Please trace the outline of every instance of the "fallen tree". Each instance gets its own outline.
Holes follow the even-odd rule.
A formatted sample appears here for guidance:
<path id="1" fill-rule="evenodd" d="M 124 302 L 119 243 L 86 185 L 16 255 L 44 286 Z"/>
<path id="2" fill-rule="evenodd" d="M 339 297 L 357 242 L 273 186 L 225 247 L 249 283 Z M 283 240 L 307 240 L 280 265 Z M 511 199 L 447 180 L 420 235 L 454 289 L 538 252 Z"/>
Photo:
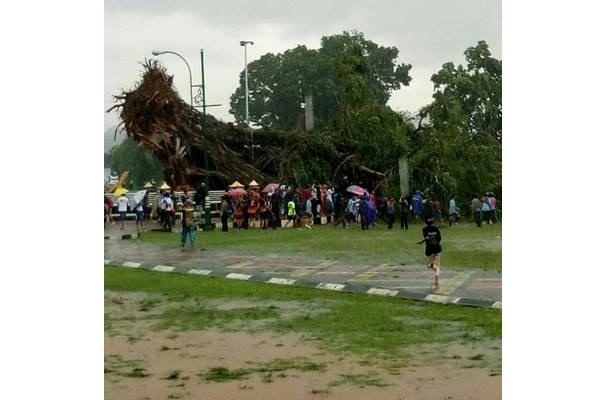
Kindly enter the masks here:
<path id="1" fill-rule="evenodd" d="M 274 181 L 296 184 L 305 184 L 312 181 L 335 180 L 339 173 L 354 175 L 351 171 L 366 172 L 380 176 L 384 174 L 367 167 L 358 155 L 352 154 L 356 144 L 348 147 L 348 139 L 340 140 L 326 132 L 316 133 L 304 133 L 301 128 L 291 132 L 258 129 L 253 131 L 253 143 L 256 147 L 254 160 L 250 160 L 250 129 L 223 122 L 207 113 L 207 131 L 205 135 L 202 128 L 204 115 L 182 100 L 173 86 L 173 77 L 167 74 L 165 69 L 157 60 L 144 60 L 142 78 L 132 90 L 113 96 L 116 104 L 109 108 L 106 112 L 119 111 L 121 121 L 115 129 L 115 135 L 122 130 L 138 143 L 154 152 L 163 165 L 163 174 L 168 184 L 176 189 L 194 188 L 206 178 L 211 188 L 222 188 L 236 180 L 246 183 L 255 180 L 262 183 Z M 206 135 L 207 141 L 205 162 L 204 139 Z"/>
<path id="2" fill-rule="evenodd" d="M 246 154 L 246 138 L 249 134 L 248 130 L 216 119 L 212 115 L 206 114 L 207 159 L 205 164 L 203 121 L 203 114 L 183 101 L 173 87 L 173 77 L 166 74 L 166 70 L 155 60 L 146 60 L 143 64 L 144 70 L 141 81 L 130 91 L 124 91 L 119 95 L 113 96 L 116 104 L 106 111 L 120 110 L 120 123 L 115 130 L 115 136 L 118 132 L 123 131 L 141 145 L 154 152 L 163 165 L 163 173 L 167 182 L 173 187 L 195 186 L 207 176 L 211 187 L 220 187 L 234 180 L 249 181 L 253 179 L 264 182 L 275 178 L 272 174 L 265 173 L 250 163 Z M 269 162 L 278 153 L 270 146 L 260 143 L 261 149 L 260 161 Z"/>

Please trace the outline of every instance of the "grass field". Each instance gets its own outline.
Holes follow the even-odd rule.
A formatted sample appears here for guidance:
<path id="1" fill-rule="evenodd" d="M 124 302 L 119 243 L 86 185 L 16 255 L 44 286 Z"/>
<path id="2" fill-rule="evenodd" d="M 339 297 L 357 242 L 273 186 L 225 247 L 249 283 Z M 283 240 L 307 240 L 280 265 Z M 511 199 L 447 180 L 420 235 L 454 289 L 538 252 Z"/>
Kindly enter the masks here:
<path id="1" fill-rule="evenodd" d="M 436 304 L 376 296 L 328 291 L 315 289 L 233 281 L 225 279 L 125 269 L 107 266 L 104 275 L 105 291 L 112 293 L 143 293 L 138 302 L 138 311 L 143 311 L 143 319 L 152 322 L 153 329 L 181 331 L 217 328 L 222 330 L 258 332 L 299 333 L 323 348 L 375 356 L 381 359 L 410 359 L 410 350 L 421 345 L 443 346 L 454 343 L 463 344 L 479 342 L 498 347 L 501 340 L 501 310 Z M 110 335 L 114 321 L 110 314 L 105 314 L 105 333 Z"/>
<path id="2" fill-rule="evenodd" d="M 419 265 L 424 263 L 424 245 L 415 244 L 422 239 L 421 232 L 422 225 L 411 224 L 408 231 L 401 231 L 397 223 L 390 232 L 383 223 L 378 222 L 374 229 L 365 231 L 355 224 L 349 229 L 327 225 L 316 226 L 311 229 L 293 229 L 263 230 L 257 229 L 243 230 L 230 228 L 226 234 L 219 229 L 197 233 L 197 247 L 225 250 L 229 249 L 246 253 L 280 253 L 297 254 L 308 253 L 315 257 L 337 260 L 351 259 L 358 262 L 389 263 L 403 265 Z M 447 267 L 483 269 L 498 271 L 502 271 L 502 228 L 501 223 L 479 227 L 467 222 L 449 227 L 441 227 L 442 239 L 442 266 Z M 178 222 L 174 233 L 150 232 L 144 233 L 140 239 L 146 242 L 169 243 L 178 244 L 180 226 Z"/>
<path id="3" fill-rule="evenodd" d="M 201 276 L 104 266 L 105 387 L 108 398 L 119 398 L 130 393 L 156 394 L 163 389 L 165 398 L 196 398 L 211 387 L 207 382 L 224 384 L 212 398 L 218 398 L 224 390 L 233 390 L 231 398 L 269 398 L 276 390 L 280 399 L 288 394 L 288 381 L 306 387 L 304 395 L 335 396 L 338 392 L 359 390 L 372 396 L 363 398 L 386 398 L 412 387 L 406 398 L 424 399 L 439 398 L 439 393 L 427 392 L 438 386 L 446 398 L 464 398 L 465 392 L 486 390 L 491 399 L 501 398 L 502 352 L 502 310 L 407 300 L 397 298 Z M 424 247 L 415 243 L 421 239 L 421 226 L 411 225 L 408 231 L 391 230 L 379 224 L 373 230 L 363 231 L 357 225 L 349 229 L 320 226 L 311 229 L 247 230 L 231 229 L 226 234 L 218 230 L 198 232 L 197 247 L 243 254 L 309 254 L 314 257 L 339 260 L 349 258 L 356 262 L 406 264 L 424 264 Z M 501 271 L 501 225 L 461 225 L 442 228 L 443 265 L 448 267 L 479 268 Z M 178 247 L 180 234 L 177 227 L 173 233 L 145 232 L 139 240 L 162 247 Z M 312 350 L 296 354 L 294 338 Z M 259 347 L 260 359 L 251 354 L 254 347 Z M 235 357 L 226 350 L 236 343 Z M 241 340 L 249 345 L 237 348 Z M 204 356 L 205 351 L 218 356 Z"/>

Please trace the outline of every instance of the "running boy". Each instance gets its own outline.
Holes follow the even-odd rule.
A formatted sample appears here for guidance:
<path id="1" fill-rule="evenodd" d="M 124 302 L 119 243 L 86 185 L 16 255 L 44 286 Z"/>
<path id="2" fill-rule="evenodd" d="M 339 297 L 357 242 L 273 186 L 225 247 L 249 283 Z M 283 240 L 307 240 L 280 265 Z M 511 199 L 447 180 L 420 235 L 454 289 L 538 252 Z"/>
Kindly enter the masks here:
<path id="1" fill-rule="evenodd" d="M 442 250 L 441 245 L 442 236 L 438 228 L 434 224 L 434 219 L 430 218 L 426 220 L 426 226 L 422 229 L 423 237 L 424 239 L 417 244 L 426 243 L 425 254 L 428 258 L 428 267 L 432 269 L 435 273 L 434 287 L 436 291 L 439 287 L 440 255 Z"/>

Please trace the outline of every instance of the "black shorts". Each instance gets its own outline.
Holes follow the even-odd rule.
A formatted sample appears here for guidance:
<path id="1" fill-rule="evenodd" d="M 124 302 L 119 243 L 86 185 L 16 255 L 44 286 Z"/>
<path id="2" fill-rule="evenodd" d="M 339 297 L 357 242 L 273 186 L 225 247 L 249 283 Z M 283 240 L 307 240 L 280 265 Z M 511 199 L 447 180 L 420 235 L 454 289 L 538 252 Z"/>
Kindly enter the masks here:
<path id="1" fill-rule="evenodd" d="M 430 245 L 426 246 L 425 253 L 425 255 L 429 257 L 429 256 L 433 254 L 437 254 L 442 252 L 442 249 L 440 244 L 436 244 L 434 245 Z"/>

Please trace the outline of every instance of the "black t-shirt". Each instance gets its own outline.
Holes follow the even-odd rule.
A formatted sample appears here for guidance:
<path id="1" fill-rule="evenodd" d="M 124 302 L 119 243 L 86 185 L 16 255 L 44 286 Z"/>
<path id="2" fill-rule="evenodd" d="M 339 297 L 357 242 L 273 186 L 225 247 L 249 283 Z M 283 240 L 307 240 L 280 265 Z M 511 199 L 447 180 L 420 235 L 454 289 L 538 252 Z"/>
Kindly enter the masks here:
<path id="1" fill-rule="evenodd" d="M 442 236 L 438 228 L 434 226 L 427 226 L 422 229 L 423 237 L 426 238 L 426 245 L 425 252 L 426 256 L 431 256 L 429 255 L 439 253 L 442 251 L 441 244 Z"/>

